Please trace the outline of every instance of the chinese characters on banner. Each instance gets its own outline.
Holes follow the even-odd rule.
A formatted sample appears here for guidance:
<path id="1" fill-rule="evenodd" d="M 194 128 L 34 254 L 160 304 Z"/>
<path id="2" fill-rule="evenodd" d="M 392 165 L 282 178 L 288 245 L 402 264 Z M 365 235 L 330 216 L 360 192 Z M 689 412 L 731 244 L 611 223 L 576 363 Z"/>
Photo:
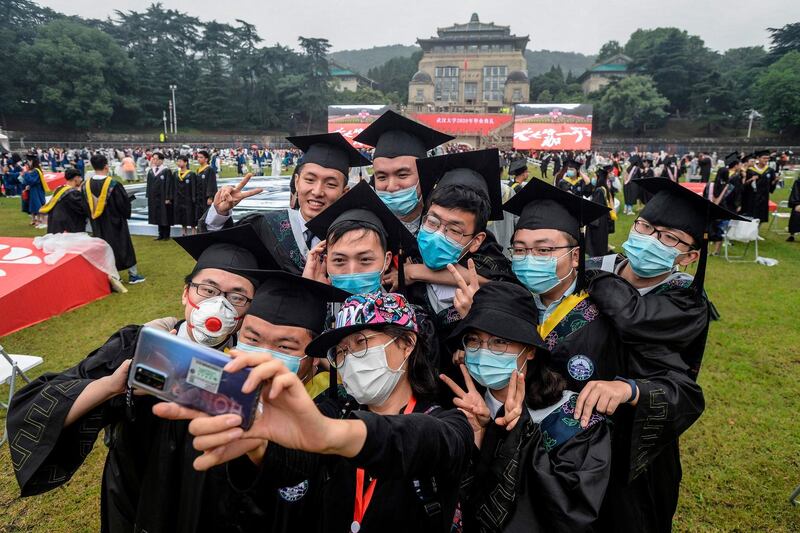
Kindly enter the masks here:
<path id="1" fill-rule="evenodd" d="M 354 142 L 353 138 L 359 134 L 376 119 L 390 108 L 386 105 L 328 105 L 328 133 L 340 132 L 355 148 L 361 148 L 365 146 L 360 143 Z"/>
<path id="2" fill-rule="evenodd" d="M 512 116 L 508 114 L 485 114 L 433 113 L 427 114 L 423 113 L 411 114 L 411 118 L 441 132 L 456 136 L 461 135 L 478 135 L 485 136 L 512 121 Z"/>
<path id="3" fill-rule="evenodd" d="M 592 104 L 517 104 L 515 108 L 513 148 L 517 149 L 540 150 L 587 150 L 591 148 L 592 125 Z"/>

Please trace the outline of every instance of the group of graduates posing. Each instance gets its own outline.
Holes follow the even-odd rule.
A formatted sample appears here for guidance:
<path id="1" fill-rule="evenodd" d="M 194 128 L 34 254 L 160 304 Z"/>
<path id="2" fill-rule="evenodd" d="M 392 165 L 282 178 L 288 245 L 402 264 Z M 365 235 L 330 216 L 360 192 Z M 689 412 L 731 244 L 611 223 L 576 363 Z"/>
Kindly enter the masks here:
<path id="1" fill-rule="evenodd" d="M 233 223 L 230 211 L 243 199 L 260 191 L 243 191 L 244 184 L 222 187 L 198 222 L 203 233 L 174 239 L 197 261 L 180 292 L 184 315 L 124 327 L 70 370 L 43 375 L 15 394 L 8 418 L 12 460 L 23 497 L 51 490 L 70 480 L 104 430 L 108 453 L 102 481 L 101 530 L 114 532 L 281 531 L 669 531 L 677 504 L 681 472 L 678 438 L 704 411 L 703 393 L 697 382 L 712 310 L 703 290 L 709 220 L 738 217 L 665 178 L 640 181 L 652 195 L 623 246 L 626 254 L 586 259 L 583 229 L 610 209 L 535 179 L 502 204 L 497 150 L 485 150 L 426 158 L 427 152 L 450 137 L 387 111 L 355 140 L 375 147 L 373 182 L 346 188 L 349 168 L 369 163 L 338 133 L 289 138 L 304 153 L 294 176 L 293 209 L 252 214 Z M 211 416 L 129 391 L 127 373 L 141 327 L 158 327 L 230 355 L 226 372 L 251 367 L 244 393 L 264 384 L 256 421 L 246 432 L 238 415 Z M 486 226 L 506 211 L 518 217 L 507 255 Z M 694 278 L 681 269 L 697 262 Z"/>

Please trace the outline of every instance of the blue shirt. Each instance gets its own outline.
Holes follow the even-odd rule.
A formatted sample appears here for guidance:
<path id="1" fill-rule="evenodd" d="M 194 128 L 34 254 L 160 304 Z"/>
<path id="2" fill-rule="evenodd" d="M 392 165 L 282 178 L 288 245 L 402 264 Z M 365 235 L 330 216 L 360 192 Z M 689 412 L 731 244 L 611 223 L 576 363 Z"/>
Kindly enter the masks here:
<path id="1" fill-rule="evenodd" d="M 541 324 L 551 315 L 564 299 L 574 293 L 577 282 L 577 278 L 567 289 L 561 297 L 555 300 L 548 305 L 545 305 L 538 294 L 533 294 L 534 301 L 539 313 L 539 324 Z"/>

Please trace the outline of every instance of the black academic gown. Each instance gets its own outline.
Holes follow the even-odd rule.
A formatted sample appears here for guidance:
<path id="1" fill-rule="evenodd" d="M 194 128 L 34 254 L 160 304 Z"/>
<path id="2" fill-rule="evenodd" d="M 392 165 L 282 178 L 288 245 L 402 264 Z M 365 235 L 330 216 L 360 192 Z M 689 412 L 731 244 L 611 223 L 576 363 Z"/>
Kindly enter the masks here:
<path id="1" fill-rule="evenodd" d="M 446 410 L 419 399 L 413 412 L 407 415 L 379 416 L 364 410 L 357 410 L 353 400 L 341 394 L 335 399 L 326 394 L 317 397 L 316 402 L 322 413 L 331 418 L 359 418 L 367 425 L 367 439 L 360 453 L 352 459 L 291 450 L 270 442 L 261 467 L 256 469 L 246 457 L 234 460 L 229 471 L 232 484 L 239 490 L 257 491 L 261 495 L 260 504 L 272 504 L 274 518 L 263 525 L 263 531 L 312 533 L 321 532 L 342 533 L 350 530 L 354 512 L 356 468 L 364 468 L 367 475 L 378 479 L 372 499 L 361 524 L 361 532 L 449 532 L 452 528 L 461 477 L 467 468 L 474 435 L 465 417 L 457 409 Z"/>
<path id="2" fill-rule="evenodd" d="M 174 215 L 174 223 L 177 225 L 193 227 L 197 225 L 197 219 L 199 212 L 205 210 L 205 200 L 203 196 L 198 194 L 197 177 L 193 171 L 188 171 L 181 179 L 180 174 L 177 170 L 174 175 L 175 191 L 173 203 Z"/>
<path id="3" fill-rule="evenodd" d="M 754 189 L 752 183 L 744 186 L 745 195 L 748 199 L 747 206 L 743 206 L 742 214 L 748 216 L 759 219 L 760 222 L 768 222 L 769 218 L 769 194 L 774 191 L 776 186 L 775 182 L 776 174 L 772 168 L 768 167 L 760 173 L 753 166 L 746 170 L 746 179 L 757 177 Z"/>
<path id="4" fill-rule="evenodd" d="M 47 214 L 47 233 L 55 234 L 65 232 L 82 232 L 86 231 L 87 210 L 83 195 L 79 189 L 73 188 L 63 194 L 52 208 Z M 53 194 L 58 194 L 60 187 Z"/>
<path id="5" fill-rule="evenodd" d="M 586 251 L 589 256 L 596 256 L 608 254 L 608 236 L 610 232 L 610 223 L 612 223 L 608 215 L 604 215 L 587 225 L 586 230 L 585 241 Z M 592 192 L 591 201 L 601 205 L 608 205 L 607 190 L 603 187 L 596 187 Z"/>
<path id="6" fill-rule="evenodd" d="M 796 207 L 800 206 L 800 180 L 795 179 L 788 201 L 788 205 L 791 211 L 788 227 L 788 231 L 791 233 L 800 233 L 800 212 L 796 211 Z"/>
<path id="7" fill-rule="evenodd" d="M 254 213 L 246 216 L 234 223 L 231 217 L 225 222 L 224 229 L 241 224 L 250 224 L 254 229 L 282 270 L 301 276 L 305 265 L 305 260 L 294 237 L 289 216 L 288 210 L 277 210 L 260 213 Z M 207 212 L 207 207 L 198 220 L 198 227 L 201 232 L 209 231 L 205 220 Z"/>
<path id="8" fill-rule="evenodd" d="M 263 531 L 260 523 L 264 515 L 245 492 L 235 494 L 229 487 L 225 465 L 203 473 L 194 470 L 192 463 L 200 453 L 193 449 L 187 421 L 167 421 L 154 416 L 150 410 L 158 400 L 149 396 L 118 396 L 100 405 L 69 427 L 63 427 L 64 420 L 75 400 L 89 383 L 114 372 L 123 361 L 132 357 L 141 326 L 126 326 L 117 332 L 103 345 L 74 367 L 61 373 L 46 373 L 16 393 L 12 401 L 8 423 L 12 461 L 22 496 L 31 496 L 51 490 L 66 483 L 82 464 L 94 445 L 101 430 L 105 430 L 105 440 L 108 448 L 101 488 L 101 532 L 234 532 Z"/>
<path id="9" fill-rule="evenodd" d="M 480 450 L 474 450 L 470 473 L 462 485 L 462 507 L 464 515 L 464 531 L 538 533 L 561 532 L 566 533 L 590 531 L 598 517 L 608 484 L 611 465 L 611 436 L 604 416 L 594 415 L 585 430 L 571 417 L 577 395 L 573 395 L 568 403 L 552 413 L 539 423 L 533 423 L 526 408 L 511 432 L 491 422 L 488 426 Z"/>
<path id="10" fill-rule="evenodd" d="M 209 165 L 201 172 L 199 171 L 196 173 L 198 182 L 198 196 L 200 199 L 200 206 L 206 206 L 210 205 L 208 201 L 212 201 L 218 189 L 216 171 L 213 167 Z"/>
<path id="11" fill-rule="evenodd" d="M 131 200 L 122 184 L 113 179 L 107 195 L 105 210 L 96 220 L 89 217 L 93 235 L 106 241 L 111 247 L 115 255 L 116 268 L 121 271 L 136 265 L 136 257 L 127 222 L 131 215 Z M 96 197 L 101 193 L 103 180 L 89 179 L 89 186 L 92 194 Z M 88 206 L 86 196 L 86 187 L 83 187 L 84 204 Z"/>
<path id="12" fill-rule="evenodd" d="M 158 176 L 154 173 L 153 168 L 149 170 L 147 176 L 147 189 L 146 191 L 148 203 L 148 223 L 160 226 L 171 226 L 173 223 L 173 204 L 175 193 L 175 185 L 172 173 L 168 168 L 162 166 Z"/>
<path id="13" fill-rule="evenodd" d="M 628 170 L 628 181 L 623 183 L 623 189 L 624 203 L 631 206 L 635 205 L 640 198 L 641 195 L 640 190 L 636 181 L 641 179 L 641 168 L 632 164 Z"/>

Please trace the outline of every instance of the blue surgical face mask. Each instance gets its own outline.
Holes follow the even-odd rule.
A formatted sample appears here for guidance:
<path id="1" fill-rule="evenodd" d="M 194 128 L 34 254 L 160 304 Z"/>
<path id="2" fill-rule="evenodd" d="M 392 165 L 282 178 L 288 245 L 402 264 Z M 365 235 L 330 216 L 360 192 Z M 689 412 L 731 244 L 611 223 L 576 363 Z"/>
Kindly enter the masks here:
<path id="1" fill-rule="evenodd" d="M 572 273 L 572 269 L 562 278 L 558 278 L 557 271 L 558 260 L 566 255 L 570 254 L 572 250 L 558 257 L 547 257 L 533 256 L 529 254 L 521 258 L 512 258 L 512 271 L 516 276 L 532 293 L 537 294 L 545 293 L 552 289 Z"/>
<path id="2" fill-rule="evenodd" d="M 590 179 L 592 187 L 597 185 L 597 179 L 598 178 L 594 177 Z"/>
<path id="3" fill-rule="evenodd" d="M 431 232 L 423 227 L 419 232 L 417 236 L 417 240 L 421 256 L 425 266 L 435 271 L 443 269 L 449 264 L 456 263 L 460 258 L 464 248 L 449 241 L 441 232 L 437 231 Z"/>
<path id="4" fill-rule="evenodd" d="M 381 277 L 382 271 L 357 273 L 341 274 L 330 274 L 330 280 L 332 285 L 337 288 L 348 292 L 352 294 L 362 294 L 375 292 L 381 290 Z"/>
<path id="5" fill-rule="evenodd" d="M 293 373 L 297 374 L 302 360 L 308 356 L 299 357 L 268 349 L 250 345 L 245 343 L 240 342 L 236 345 L 235 349 L 247 352 L 260 353 L 266 353 L 279 360 Z"/>
<path id="6" fill-rule="evenodd" d="M 566 171 L 566 176 L 571 178 L 576 176 L 577 172 L 573 169 L 571 169 Z"/>
<path id="7" fill-rule="evenodd" d="M 413 186 L 393 192 L 383 191 L 376 191 L 378 196 L 389 209 L 397 216 L 404 216 L 412 212 L 417 206 L 419 202 L 417 194 L 417 185 Z"/>
<path id="8" fill-rule="evenodd" d="M 676 248 L 667 246 L 651 235 L 642 235 L 632 230 L 628 238 L 622 245 L 634 273 L 641 278 L 652 278 L 669 272 L 673 269 L 676 259 L 680 253 Z"/>
<path id="9" fill-rule="evenodd" d="M 517 371 L 517 359 L 520 354 L 504 354 L 498 355 L 485 348 L 481 348 L 474 351 L 466 350 L 465 355 L 465 364 L 472 378 L 485 387 L 494 390 L 502 389 L 508 384 L 514 372 Z"/>

